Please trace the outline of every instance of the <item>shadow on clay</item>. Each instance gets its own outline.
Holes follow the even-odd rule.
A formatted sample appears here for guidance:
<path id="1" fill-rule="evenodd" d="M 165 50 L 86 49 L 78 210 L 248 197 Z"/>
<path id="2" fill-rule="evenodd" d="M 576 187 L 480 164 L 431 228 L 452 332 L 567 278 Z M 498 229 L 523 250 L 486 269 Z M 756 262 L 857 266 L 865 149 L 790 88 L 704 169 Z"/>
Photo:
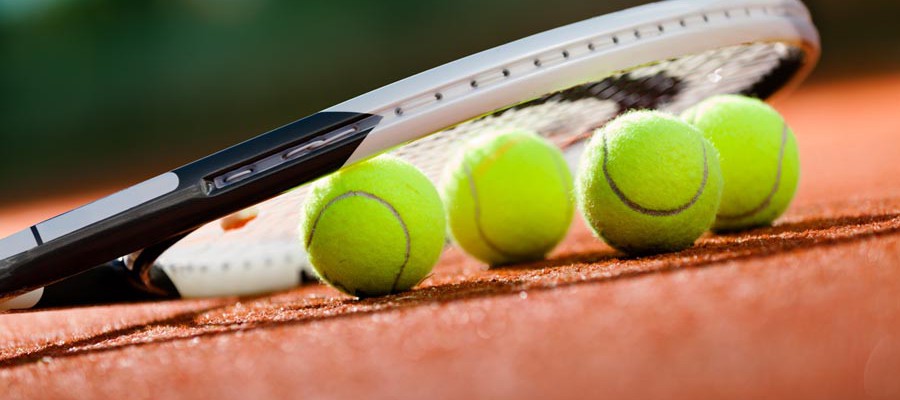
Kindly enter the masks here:
<path id="1" fill-rule="evenodd" d="M 535 291 L 552 290 L 557 287 L 611 282 L 652 274 L 676 272 L 680 269 L 710 267 L 729 261 L 766 257 L 792 251 L 832 245 L 900 232 L 900 213 L 817 219 L 811 218 L 743 232 L 705 236 L 696 246 L 679 252 L 645 257 L 627 257 L 611 250 L 584 254 L 574 254 L 528 264 L 491 269 L 465 282 L 439 284 L 395 295 L 371 299 L 330 298 L 314 304 L 267 302 L 268 296 L 244 299 L 242 308 L 254 310 L 249 314 L 236 312 L 234 304 L 210 307 L 147 323 L 110 331 L 67 343 L 50 344 L 35 350 L 0 360 L 0 369 L 35 363 L 52 358 L 64 358 L 113 351 L 117 349 L 229 334 L 255 329 L 300 325 L 316 321 L 332 320 L 439 303 L 444 303 L 467 299 L 516 294 L 524 290 Z M 277 321 L 266 318 L 267 311 L 277 310 L 282 318 L 287 313 L 297 314 Z M 558 278 L 567 270 L 579 270 L 566 278 Z M 553 279 L 541 275 L 548 271 L 558 272 Z"/>

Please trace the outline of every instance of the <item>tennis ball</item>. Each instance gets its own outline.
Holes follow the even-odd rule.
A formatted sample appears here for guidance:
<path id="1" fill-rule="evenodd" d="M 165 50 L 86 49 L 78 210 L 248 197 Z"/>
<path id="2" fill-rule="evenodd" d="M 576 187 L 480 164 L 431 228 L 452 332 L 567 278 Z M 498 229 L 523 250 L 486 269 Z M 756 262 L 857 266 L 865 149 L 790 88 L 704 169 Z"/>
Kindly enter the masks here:
<path id="1" fill-rule="evenodd" d="M 421 281 L 429 274 L 439 257 L 445 242 L 446 221 L 439 194 L 427 177 L 412 165 L 393 157 L 381 156 L 343 169 L 315 183 L 302 211 L 301 229 L 303 242 L 314 270 L 322 280 L 345 293 L 359 297 L 380 296 L 410 289 Z"/>
<path id="2" fill-rule="evenodd" d="M 648 254 L 681 250 L 692 245 L 698 237 L 712 225 L 721 199 L 723 181 L 716 150 L 697 129 L 675 116 L 655 111 L 635 111 L 624 114 L 596 131 L 587 146 L 580 163 L 576 191 L 582 212 L 596 234 L 616 249 L 630 254 Z"/>
<path id="3" fill-rule="evenodd" d="M 719 231 L 730 231 L 768 225 L 786 210 L 794 195 L 799 179 L 799 155 L 795 136 L 778 112 L 760 100 L 737 95 L 721 95 L 706 99 L 685 112 L 682 117 L 700 129 L 704 135 L 718 150 L 724 181 L 723 198 L 713 229 Z"/>
<path id="4" fill-rule="evenodd" d="M 457 244 L 472 256 L 491 265 L 497 265 L 541 259 L 558 244 L 567 232 L 574 212 L 571 197 L 572 177 L 560 150 L 534 133 L 521 130 L 507 130 L 486 133 L 464 144 L 460 152 L 455 155 L 448 164 L 442 180 L 442 196 L 445 203 L 451 235 Z"/>

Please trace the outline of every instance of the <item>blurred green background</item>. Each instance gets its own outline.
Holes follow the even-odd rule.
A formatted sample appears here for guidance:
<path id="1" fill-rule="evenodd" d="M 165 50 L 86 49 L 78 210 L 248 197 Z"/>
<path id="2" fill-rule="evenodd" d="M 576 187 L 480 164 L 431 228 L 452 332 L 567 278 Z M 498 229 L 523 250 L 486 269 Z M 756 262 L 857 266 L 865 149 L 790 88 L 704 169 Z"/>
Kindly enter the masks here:
<path id="1" fill-rule="evenodd" d="M 644 2 L 637 1 L 531 0 L 382 1 L 340 0 L 325 2 L 286 0 L 0 0 L 0 204 L 68 192 L 123 187 L 413 73 L 534 33 Z M 822 80 L 896 71 L 900 65 L 900 2 L 895 0 L 869 1 L 821 0 L 808 2 L 823 38 L 824 58 L 811 80 Z"/>

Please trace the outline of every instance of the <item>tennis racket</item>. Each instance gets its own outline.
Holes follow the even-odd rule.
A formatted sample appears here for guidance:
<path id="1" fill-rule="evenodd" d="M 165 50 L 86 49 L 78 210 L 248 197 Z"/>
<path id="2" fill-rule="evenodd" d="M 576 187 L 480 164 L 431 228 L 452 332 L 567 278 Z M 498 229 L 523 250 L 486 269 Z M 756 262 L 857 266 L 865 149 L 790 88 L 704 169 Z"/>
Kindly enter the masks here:
<path id="1" fill-rule="evenodd" d="M 300 207 L 308 190 L 303 184 L 386 151 L 412 163 L 436 181 L 446 161 L 462 142 L 491 128 L 509 127 L 533 129 L 562 148 L 573 168 L 593 130 L 628 109 L 649 108 L 678 112 L 710 95 L 735 92 L 766 99 L 800 82 L 818 61 L 819 37 L 806 8 L 799 0 L 674 0 L 641 6 L 568 25 L 472 55 L 367 93 L 36 225 L 0 240 L 0 298 L 6 299 L 0 308 L 12 308 L 167 297 L 195 297 L 256 294 L 289 288 L 312 276 L 297 235 Z"/>

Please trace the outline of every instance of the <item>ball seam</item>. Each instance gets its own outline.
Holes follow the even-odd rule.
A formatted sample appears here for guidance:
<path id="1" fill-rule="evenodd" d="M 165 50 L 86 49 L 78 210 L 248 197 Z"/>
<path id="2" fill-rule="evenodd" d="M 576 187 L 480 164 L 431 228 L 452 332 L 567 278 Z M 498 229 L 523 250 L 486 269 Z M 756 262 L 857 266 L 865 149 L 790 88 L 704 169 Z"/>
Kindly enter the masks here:
<path id="1" fill-rule="evenodd" d="M 463 166 L 467 179 L 473 200 L 473 211 L 475 223 L 478 234 L 487 246 L 492 250 L 506 257 L 516 257 L 516 255 L 507 252 L 491 241 L 481 225 L 481 208 L 478 193 L 472 172 L 469 166 L 464 164 Z"/>
<path id="2" fill-rule="evenodd" d="M 738 220 L 752 216 L 762 211 L 768 207 L 779 189 L 783 168 L 783 161 L 788 135 L 788 129 L 787 124 L 783 124 L 781 139 L 781 145 L 779 149 L 779 153 L 775 181 L 770 191 L 761 203 L 747 211 L 736 214 L 726 214 L 718 213 L 716 217 L 722 220 L 730 220 L 728 221 Z"/>
<path id="3" fill-rule="evenodd" d="M 405 251 L 404 260 L 400 267 L 398 272 L 395 277 L 391 287 L 391 292 L 395 291 L 401 277 L 410 258 L 411 248 L 411 237 L 407 226 L 398 211 L 389 202 L 378 196 L 372 193 L 363 191 L 349 191 L 332 199 L 322 207 L 314 220 L 307 239 L 307 247 L 311 246 L 319 221 L 326 210 L 335 203 L 341 200 L 351 197 L 364 197 L 378 202 L 389 210 L 394 216 L 400 224 L 405 236 Z"/>
<path id="4" fill-rule="evenodd" d="M 613 192 L 627 207 L 636 212 L 647 215 L 656 216 L 671 216 L 676 215 L 688 209 L 696 203 L 702 195 L 705 189 L 707 183 L 709 171 L 706 145 L 701 137 L 700 143 L 703 153 L 703 171 L 702 180 L 699 188 L 692 198 L 686 203 L 675 208 L 667 209 L 654 209 L 643 206 L 632 200 L 620 189 L 611 176 L 608 170 L 608 153 L 606 133 L 601 134 L 602 146 L 602 161 L 601 166 L 604 177 L 608 185 Z"/>

